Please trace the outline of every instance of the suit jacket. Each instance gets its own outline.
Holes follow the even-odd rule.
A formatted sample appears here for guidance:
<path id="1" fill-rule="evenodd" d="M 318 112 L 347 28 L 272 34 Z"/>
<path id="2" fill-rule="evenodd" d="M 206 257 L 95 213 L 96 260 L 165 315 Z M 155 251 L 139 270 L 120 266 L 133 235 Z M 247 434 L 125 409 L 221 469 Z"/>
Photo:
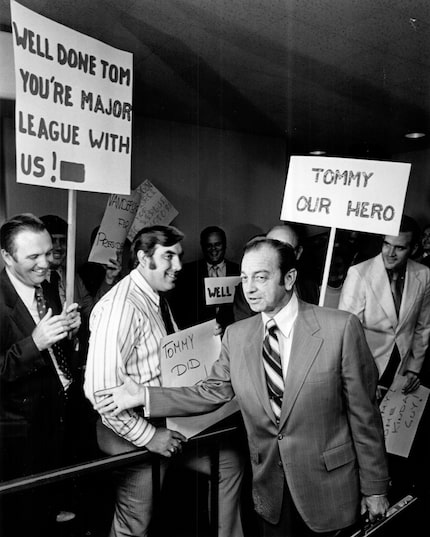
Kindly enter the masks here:
<path id="1" fill-rule="evenodd" d="M 295 325 L 280 420 L 278 424 L 270 405 L 261 354 L 264 332 L 261 314 L 228 326 L 223 339 L 221 355 L 214 365 L 208 378 L 200 384 L 189 388 L 149 388 L 151 416 L 176 416 L 210 411 L 236 396 L 247 432 L 253 477 L 253 496 L 256 512 L 270 523 L 277 523 L 280 517 L 285 479 L 297 509 L 305 523 L 314 531 L 327 532 L 353 524 L 359 517 L 360 494 L 368 495 L 386 493 L 388 482 L 383 433 L 380 415 L 375 399 L 377 372 L 359 321 L 355 316 L 344 312 L 318 307 L 299 301 L 299 314 Z"/>
<path id="2" fill-rule="evenodd" d="M 224 327 L 233 322 L 233 313 L 232 304 L 219 305 L 218 309 L 214 306 L 206 306 L 205 299 L 205 293 L 204 278 L 209 277 L 206 260 L 202 259 L 184 265 L 183 269 L 179 274 L 176 289 L 169 295 L 169 303 L 179 327 L 182 329 L 216 318 L 219 323 Z M 226 276 L 236 276 L 240 274 L 240 269 L 238 264 L 225 260 L 226 268 Z"/>
<path id="3" fill-rule="evenodd" d="M 65 397 L 64 390 L 48 351 L 39 352 L 31 335 L 35 327 L 34 320 L 17 293 L 4 269 L 0 275 L 0 418 L 2 463 L 0 467 L 0 473 L 5 479 L 36 472 L 56 466 L 59 456 L 57 449 L 62 438 L 65 407 Z M 56 315 L 62 308 L 49 285 L 43 284 L 46 299 Z M 72 342 L 63 342 L 63 351 L 70 356 L 72 349 Z"/>
<path id="4" fill-rule="evenodd" d="M 387 365 L 395 344 L 399 350 L 401 361 L 398 372 L 403 375 L 407 369 L 419 374 L 423 363 L 430 335 L 430 269 L 412 260 L 408 260 L 406 269 L 404 286 L 399 314 L 399 318 L 397 316 L 388 278 L 381 254 L 375 257 L 350 268 L 343 286 L 339 304 L 339 308 L 356 314 L 362 322 L 366 337 L 381 376 Z"/>

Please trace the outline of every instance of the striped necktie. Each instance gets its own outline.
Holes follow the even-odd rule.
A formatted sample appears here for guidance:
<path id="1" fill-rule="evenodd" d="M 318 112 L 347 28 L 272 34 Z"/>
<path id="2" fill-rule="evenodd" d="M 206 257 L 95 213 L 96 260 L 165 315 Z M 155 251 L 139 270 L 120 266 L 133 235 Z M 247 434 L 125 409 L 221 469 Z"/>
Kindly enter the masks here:
<path id="1" fill-rule="evenodd" d="M 282 401 L 284 390 L 284 382 L 280 352 L 279 342 L 276 333 L 277 327 L 276 322 L 271 318 L 266 325 L 266 335 L 263 342 L 263 362 L 270 401 L 274 413 L 277 418 L 279 418 L 281 413 Z"/>
<path id="2" fill-rule="evenodd" d="M 61 346 L 59 343 L 54 343 L 52 346 L 52 350 L 59 368 L 67 380 L 71 380 L 73 376 L 67 361 L 67 359 Z M 43 319 L 47 312 L 48 306 L 41 286 L 35 286 L 35 296 L 39 318 Z"/>

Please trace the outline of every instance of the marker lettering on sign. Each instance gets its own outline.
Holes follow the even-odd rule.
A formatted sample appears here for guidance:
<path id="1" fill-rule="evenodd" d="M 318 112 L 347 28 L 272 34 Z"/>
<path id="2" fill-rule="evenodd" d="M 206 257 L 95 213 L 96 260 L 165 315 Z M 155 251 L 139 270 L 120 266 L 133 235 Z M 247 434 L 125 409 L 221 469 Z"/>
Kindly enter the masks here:
<path id="1" fill-rule="evenodd" d="M 176 354 L 185 351 L 183 350 L 189 351 L 194 348 L 194 342 L 193 344 L 194 335 L 190 334 L 183 339 L 176 341 L 168 341 L 163 345 L 162 349 L 166 358 L 173 358 Z"/>
<path id="2" fill-rule="evenodd" d="M 55 121 L 50 121 L 48 122 L 43 118 L 36 119 L 32 114 L 28 114 L 24 115 L 22 111 L 19 111 L 18 116 L 18 129 L 20 133 L 51 141 L 60 141 L 63 143 L 70 143 L 74 145 L 80 145 L 79 138 L 79 126 Z"/>
<path id="3" fill-rule="evenodd" d="M 209 297 L 212 298 L 217 297 L 215 298 L 231 297 L 232 295 L 228 286 L 226 287 L 215 287 L 212 289 L 208 288 Z"/>
<path id="4" fill-rule="evenodd" d="M 300 196 L 297 201 L 296 206 L 297 210 L 301 212 L 305 211 L 312 212 L 321 212 L 325 211 L 326 214 L 330 214 L 331 199 L 323 197 L 321 198 L 318 197 L 313 199 L 312 196 Z"/>
<path id="5" fill-rule="evenodd" d="M 92 129 L 89 129 L 89 138 L 90 144 L 92 148 L 103 149 L 107 151 L 118 152 L 120 153 L 124 151 L 127 155 L 130 151 L 130 137 L 128 136 L 119 135 L 115 133 L 103 132 L 97 135 L 94 134 Z"/>
<path id="6" fill-rule="evenodd" d="M 43 38 L 38 34 L 27 28 L 24 28 L 22 34 L 20 35 L 18 27 L 14 21 L 13 26 L 16 44 L 31 53 L 51 61 L 54 59 L 49 50 L 49 42 L 47 38 Z"/>
<path id="7" fill-rule="evenodd" d="M 351 170 L 347 170 L 341 171 L 337 169 L 335 170 L 320 168 L 312 168 L 312 171 L 315 172 L 315 182 L 317 183 L 321 180 L 325 185 L 342 183 L 345 186 L 349 186 L 353 185 L 358 187 L 362 186 L 366 189 L 369 179 L 373 176 L 373 172 L 368 173 L 364 171 L 355 172 Z"/>
<path id="8" fill-rule="evenodd" d="M 90 91 L 81 90 L 81 109 L 86 111 L 86 109 L 95 113 L 99 113 L 112 116 L 123 120 L 131 121 L 131 117 L 132 107 L 130 103 L 120 101 L 116 99 L 102 97 L 99 93 L 95 95 Z"/>
<path id="9" fill-rule="evenodd" d="M 57 62 L 61 65 L 67 65 L 68 67 L 76 69 L 95 76 L 96 74 L 96 56 L 76 50 L 72 48 L 68 49 L 59 42 L 57 45 Z"/>
<path id="10" fill-rule="evenodd" d="M 50 98 L 56 104 L 61 104 L 65 106 L 74 106 L 71 97 L 72 87 L 68 85 L 65 85 L 56 80 L 54 76 L 50 78 L 45 78 L 41 76 L 38 76 L 25 70 L 21 69 L 19 70 L 22 80 L 24 93 L 28 93 L 46 100 Z"/>
<path id="11" fill-rule="evenodd" d="M 347 216 L 354 216 L 362 218 L 368 218 L 380 220 L 389 221 L 393 220 L 395 213 L 395 209 L 390 205 L 384 206 L 378 203 L 362 202 L 359 201 L 354 203 L 350 199 L 348 202 L 346 213 Z"/>

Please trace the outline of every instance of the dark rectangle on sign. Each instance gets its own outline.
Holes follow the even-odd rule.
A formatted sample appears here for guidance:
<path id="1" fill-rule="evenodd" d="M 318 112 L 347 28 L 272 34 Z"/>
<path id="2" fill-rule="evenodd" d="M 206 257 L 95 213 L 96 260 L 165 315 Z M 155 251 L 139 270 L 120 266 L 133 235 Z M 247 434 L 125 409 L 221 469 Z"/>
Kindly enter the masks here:
<path id="1" fill-rule="evenodd" d="M 82 183 L 85 181 L 85 166 L 84 164 L 65 161 L 60 161 L 60 180 L 63 181 Z"/>

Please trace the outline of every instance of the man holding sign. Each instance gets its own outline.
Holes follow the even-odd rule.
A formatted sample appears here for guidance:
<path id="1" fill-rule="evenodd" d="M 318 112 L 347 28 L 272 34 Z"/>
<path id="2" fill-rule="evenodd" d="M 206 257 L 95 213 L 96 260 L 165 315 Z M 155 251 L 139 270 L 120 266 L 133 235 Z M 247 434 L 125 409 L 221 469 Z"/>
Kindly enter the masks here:
<path id="1" fill-rule="evenodd" d="M 379 371 L 379 385 L 387 389 L 391 384 L 396 372 L 408 377 L 404 387 L 405 394 L 413 391 L 420 385 L 419 374 L 423 364 L 430 334 L 430 269 L 410 259 L 417 248 L 420 235 L 418 226 L 412 218 L 403 215 L 398 236 L 385 235 L 381 253 L 375 257 L 350 268 L 342 289 L 339 308 L 356 314 L 362 322 L 366 338 Z"/>
<path id="2" fill-rule="evenodd" d="M 84 388 L 87 396 L 95 406 L 103 399 L 103 389 L 121 384 L 125 377 L 131 376 L 141 386 L 161 386 L 160 359 L 160 343 L 162 338 L 176 329 L 169 307 L 162 294 L 174 288 L 181 267 L 183 234 L 174 227 L 157 225 L 141 229 L 134 238 L 131 249 L 136 268 L 120 282 L 97 303 L 91 316 L 90 327 L 91 332 Z M 169 459 L 182 450 L 182 442 L 186 439 L 181 433 L 167 429 L 164 422 L 147 420 L 134 409 L 121 411 L 117 416 L 103 416 L 103 426 L 99 422 L 98 433 L 99 445 L 103 452 L 113 455 L 142 447 Z M 110 536 L 115 537 L 125 536 L 146 537 L 152 512 L 152 464 L 146 462 L 122 468 L 117 471 L 117 494 L 115 510 Z M 239 513 L 239 500 L 242 471 L 241 459 L 234 449 L 220 450 L 219 471 L 219 537 L 242 537 L 242 532 Z M 197 460 L 188 462 L 200 471 L 209 474 L 209 458 L 201 455 Z M 161 459 L 161 480 L 167 468 L 167 459 Z"/>
<path id="3" fill-rule="evenodd" d="M 242 262 L 242 280 L 245 296 L 252 309 L 259 314 L 229 326 L 224 335 L 221 353 L 207 378 L 200 385 L 184 388 L 144 388 L 125 376 L 124 386 L 103 391 L 98 410 L 113 420 L 123 409 L 143 405 L 151 416 L 168 416 L 191 415 L 210 411 L 229 401 L 236 395 L 247 432 L 253 476 L 253 497 L 264 537 L 334 536 L 358 521 L 360 510 L 368 513 L 370 520 L 384 517 L 388 504 L 386 497 L 388 477 L 381 420 L 375 398 L 377 372 L 359 321 L 355 316 L 344 312 L 319 307 L 300 301 L 293 290 L 297 274 L 294 251 L 290 246 L 273 239 L 257 238 L 246 245 Z"/>

